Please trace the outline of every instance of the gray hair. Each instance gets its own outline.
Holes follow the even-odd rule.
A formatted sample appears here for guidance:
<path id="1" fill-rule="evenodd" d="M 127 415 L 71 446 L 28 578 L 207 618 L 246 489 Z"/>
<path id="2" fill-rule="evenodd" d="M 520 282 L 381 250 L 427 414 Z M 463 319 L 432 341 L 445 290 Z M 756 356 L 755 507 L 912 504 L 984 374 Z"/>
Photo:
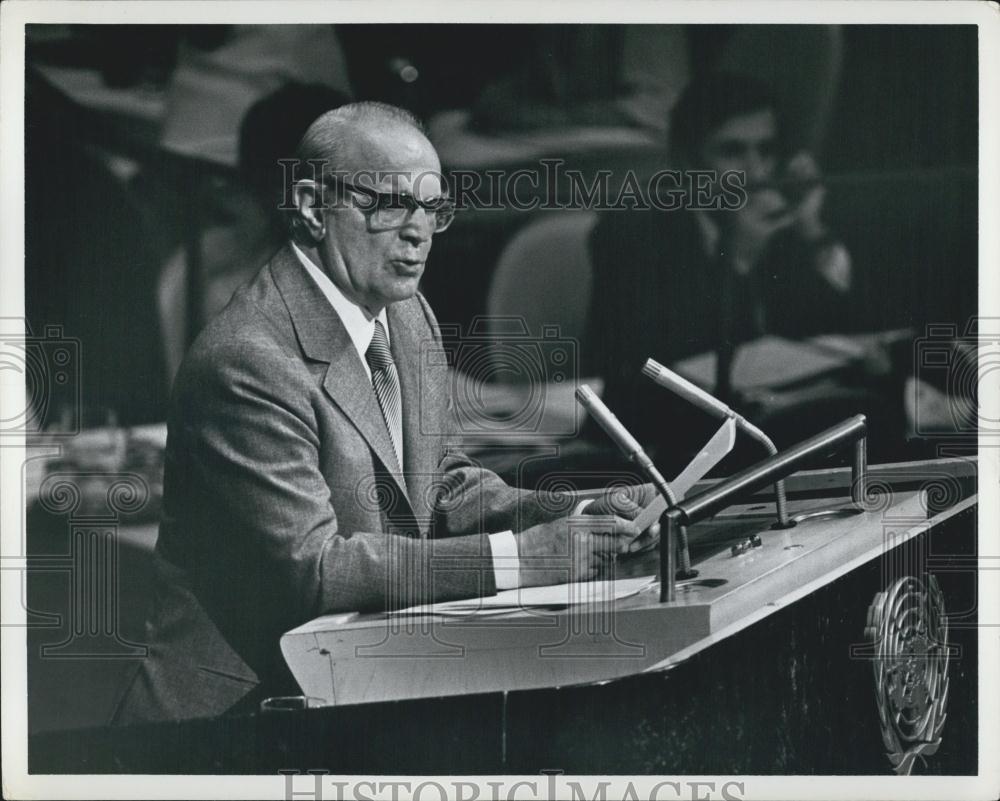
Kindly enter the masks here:
<path id="1" fill-rule="evenodd" d="M 344 141 L 352 128 L 361 125 L 369 126 L 400 125 L 411 127 L 426 137 L 427 130 L 417 116 L 402 108 L 378 101 L 361 101 L 344 105 L 326 112 L 319 117 L 310 125 L 299 144 L 296 154 L 300 164 L 310 161 L 323 161 L 326 167 L 339 170 L 338 158 Z"/>

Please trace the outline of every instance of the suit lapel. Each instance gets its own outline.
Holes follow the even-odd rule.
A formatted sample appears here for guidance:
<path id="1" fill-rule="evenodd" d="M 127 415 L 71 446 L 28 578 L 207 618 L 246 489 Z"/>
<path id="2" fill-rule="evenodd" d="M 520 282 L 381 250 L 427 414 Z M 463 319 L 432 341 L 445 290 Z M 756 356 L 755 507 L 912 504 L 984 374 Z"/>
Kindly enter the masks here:
<path id="1" fill-rule="evenodd" d="M 401 474 L 387 428 L 367 373 L 343 323 L 289 246 L 285 246 L 271 261 L 271 272 L 288 309 L 299 342 L 306 357 L 316 361 L 329 363 L 323 382 L 323 388 L 331 399 L 350 420 L 391 475 L 409 501 L 406 483 Z"/>

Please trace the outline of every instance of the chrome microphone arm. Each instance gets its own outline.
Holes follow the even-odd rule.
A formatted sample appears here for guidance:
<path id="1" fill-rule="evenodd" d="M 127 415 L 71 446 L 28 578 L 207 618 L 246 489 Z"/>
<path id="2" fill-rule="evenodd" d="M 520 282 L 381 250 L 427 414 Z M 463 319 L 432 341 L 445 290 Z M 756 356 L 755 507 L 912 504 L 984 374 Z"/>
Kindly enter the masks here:
<path id="1" fill-rule="evenodd" d="M 686 379 L 652 359 L 648 359 L 641 372 L 659 385 L 673 392 L 714 417 L 734 420 L 736 426 L 750 437 L 764 446 L 769 456 L 773 456 L 778 453 L 776 446 L 768 435 L 726 404 Z M 776 510 L 778 521 L 775 528 L 790 528 L 796 524 L 788 517 L 786 493 L 783 480 L 775 481 Z"/>

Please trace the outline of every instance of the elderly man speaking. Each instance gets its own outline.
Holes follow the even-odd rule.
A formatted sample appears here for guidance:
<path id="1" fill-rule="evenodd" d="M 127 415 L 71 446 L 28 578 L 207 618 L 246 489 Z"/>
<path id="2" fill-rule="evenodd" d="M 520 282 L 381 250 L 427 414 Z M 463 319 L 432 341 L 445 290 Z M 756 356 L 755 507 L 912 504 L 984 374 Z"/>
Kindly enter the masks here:
<path id="1" fill-rule="evenodd" d="M 421 349 L 441 341 L 434 315 L 417 288 L 435 235 L 448 227 L 454 213 L 441 182 L 439 158 L 413 115 L 392 106 L 366 101 L 327 112 L 312 124 L 299 147 L 298 160 L 325 168 L 294 184 L 291 240 L 202 332 L 179 371 L 168 426 L 164 513 L 155 554 L 155 603 L 147 624 L 149 651 L 126 686 L 113 716 L 116 723 L 200 717 L 252 709 L 265 696 L 298 692 L 278 650 L 281 633 L 319 615 L 348 610 L 382 610 L 433 601 L 493 594 L 499 589 L 591 579 L 607 557 L 623 550 L 635 536 L 635 504 L 616 505 L 608 494 L 585 511 L 601 516 L 586 526 L 534 493 L 512 488 L 457 450 L 450 415 L 448 367 L 420 360 Z"/>

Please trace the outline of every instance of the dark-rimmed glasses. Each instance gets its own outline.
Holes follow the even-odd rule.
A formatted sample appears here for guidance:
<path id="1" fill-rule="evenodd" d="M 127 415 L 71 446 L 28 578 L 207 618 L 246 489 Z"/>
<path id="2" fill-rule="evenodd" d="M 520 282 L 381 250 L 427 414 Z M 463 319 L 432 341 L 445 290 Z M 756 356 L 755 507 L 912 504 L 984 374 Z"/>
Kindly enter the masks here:
<path id="1" fill-rule="evenodd" d="M 386 192 L 363 186 L 357 185 L 336 176 L 327 176 L 324 180 L 328 185 L 341 186 L 353 192 L 357 197 L 355 205 L 366 217 L 370 227 L 378 229 L 391 229 L 401 227 L 418 208 L 434 216 L 436 234 L 448 229 L 454 219 L 456 208 L 453 200 L 445 195 L 427 200 L 419 199 L 410 192 Z"/>

